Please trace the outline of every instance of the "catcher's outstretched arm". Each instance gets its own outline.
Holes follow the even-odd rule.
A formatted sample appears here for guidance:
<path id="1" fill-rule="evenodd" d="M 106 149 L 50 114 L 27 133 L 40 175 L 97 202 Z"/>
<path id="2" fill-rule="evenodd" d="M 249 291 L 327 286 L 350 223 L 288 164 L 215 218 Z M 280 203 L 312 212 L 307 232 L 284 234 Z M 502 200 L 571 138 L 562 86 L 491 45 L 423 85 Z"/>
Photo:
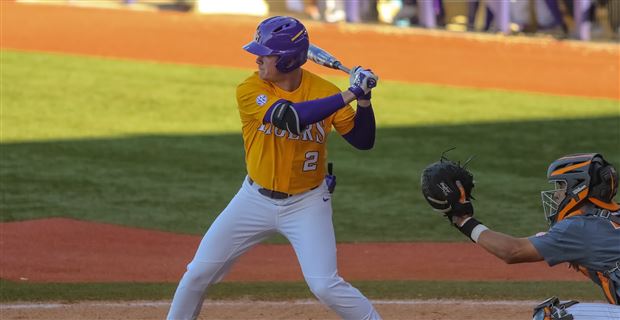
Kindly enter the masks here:
<path id="1" fill-rule="evenodd" d="M 528 238 L 517 238 L 498 232 L 491 230 L 487 230 L 481 234 L 478 240 L 478 244 L 486 250 L 509 264 L 528 262 L 534 262 L 541 261 L 544 259 L 529 240 Z"/>
<path id="2" fill-rule="evenodd" d="M 528 238 L 519 238 L 491 230 L 487 228 L 481 232 L 477 237 L 476 242 L 487 251 L 509 264 L 528 262 L 534 262 L 541 261 L 544 259 L 532 244 Z M 453 221 L 461 228 L 468 219 L 468 217 L 457 217 L 453 217 Z"/>
<path id="3" fill-rule="evenodd" d="M 425 168 L 422 174 L 421 187 L 423 195 L 431 207 L 436 211 L 444 214 L 455 227 L 466 236 L 483 247 L 487 251 L 509 264 L 516 263 L 540 261 L 544 259 L 529 239 L 525 238 L 518 238 L 491 230 L 473 217 L 474 213 L 472 191 L 474 186 L 473 175 L 463 166 L 459 163 L 451 162 L 443 154 L 441 160 L 432 164 Z"/>

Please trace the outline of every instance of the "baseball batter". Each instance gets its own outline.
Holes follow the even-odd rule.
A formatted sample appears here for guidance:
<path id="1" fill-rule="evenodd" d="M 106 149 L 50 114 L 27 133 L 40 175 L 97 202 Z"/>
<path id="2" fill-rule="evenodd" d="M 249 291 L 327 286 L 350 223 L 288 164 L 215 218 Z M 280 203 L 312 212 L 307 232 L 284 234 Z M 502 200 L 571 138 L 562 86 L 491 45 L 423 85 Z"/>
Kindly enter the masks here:
<path id="1" fill-rule="evenodd" d="M 556 160 L 549 165 L 547 175 L 548 181 L 555 184 L 555 189 L 542 192 L 543 205 L 546 217 L 551 227 L 547 232 L 526 238 L 516 238 L 509 235 L 491 230 L 473 217 L 474 210 L 471 200 L 471 192 L 473 188 L 473 176 L 461 166 L 444 159 L 426 168 L 423 174 L 422 183 L 423 194 L 433 208 L 445 214 L 453 225 L 472 240 L 492 254 L 508 263 L 515 263 L 545 261 L 551 266 L 566 262 L 576 270 L 581 272 L 602 288 L 603 293 L 609 304 L 576 304 L 565 309 L 573 312 L 574 319 L 620 319 L 620 206 L 614 200 L 618 187 L 618 174 L 615 168 L 598 153 L 567 155 Z M 568 319 L 551 313 L 547 315 L 543 313 L 537 319 Z"/>
<path id="2" fill-rule="evenodd" d="M 333 227 L 330 186 L 325 182 L 326 146 L 328 137 L 333 128 L 357 149 L 370 149 L 374 146 L 375 128 L 374 115 L 370 100 L 372 87 L 378 81 L 377 75 L 358 66 L 350 72 L 350 89 L 341 92 L 336 86 L 301 67 L 306 62 L 309 43 L 308 33 L 300 21 L 290 17 L 275 16 L 267 19 L 259 24 L 253 41 L 244 46 L 245 50 L 257 56 L 258 71 L 237 86 L 237 101 L 242 127 L 247 175 L 238 192 L 209 228 L 179 284 L 169 310 L 168 319 L 196 319 L 209 286 L 223 278 L 237 258 L 255 245 L 276 233 L 282 234 L 292 244 L 308 286 L 317 298 L 344 319 L 380 319 L 379 315 L 366 297 L 339 276 L 337 266 L 335 237 Z M 357 99 L 357 111 L 348 104 Z"/>

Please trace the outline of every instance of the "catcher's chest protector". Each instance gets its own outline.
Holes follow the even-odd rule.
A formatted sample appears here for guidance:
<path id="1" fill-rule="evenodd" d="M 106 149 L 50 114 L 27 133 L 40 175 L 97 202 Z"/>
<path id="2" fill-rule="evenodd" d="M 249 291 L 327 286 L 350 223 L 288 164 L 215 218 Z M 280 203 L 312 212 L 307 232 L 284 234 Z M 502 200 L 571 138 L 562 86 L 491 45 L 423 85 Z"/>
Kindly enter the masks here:
<path id="1" fill-rule="evenodd" d="M 595 271 L 580 265 L 579 266 L 579 271 L 589 278 L 595 283 L 601 287 L 607 300 L 611 304 L 620 305 L 620 288 L 618 287 L 620 284 L 620 257 L 617 257 L 618 259 L 613 267 L 608 270 L 602 271 Z M 611 223 L 614 228 L 616 233 L 620 233 L 620 212 L 610 212 L 607 210 L 596 209 L 586 215 L 598 216 L 601 219 L 609 219 L 609 223 Z"/>

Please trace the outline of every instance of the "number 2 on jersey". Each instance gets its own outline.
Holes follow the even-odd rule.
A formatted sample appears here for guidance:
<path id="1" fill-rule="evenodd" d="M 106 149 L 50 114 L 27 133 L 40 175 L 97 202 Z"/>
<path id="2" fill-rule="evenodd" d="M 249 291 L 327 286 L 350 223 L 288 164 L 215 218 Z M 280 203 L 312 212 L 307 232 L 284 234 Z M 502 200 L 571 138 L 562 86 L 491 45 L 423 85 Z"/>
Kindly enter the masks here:
<path id="1" fill-rule="evenodd" d="M 304 163 L 303 170 L 304 172 L 308 171 L 312 171 L 317 169 L 317 163 L 319 159 L 319 152 L 317 151 L 310 151 L 305 153 L 306 160 Z"/>

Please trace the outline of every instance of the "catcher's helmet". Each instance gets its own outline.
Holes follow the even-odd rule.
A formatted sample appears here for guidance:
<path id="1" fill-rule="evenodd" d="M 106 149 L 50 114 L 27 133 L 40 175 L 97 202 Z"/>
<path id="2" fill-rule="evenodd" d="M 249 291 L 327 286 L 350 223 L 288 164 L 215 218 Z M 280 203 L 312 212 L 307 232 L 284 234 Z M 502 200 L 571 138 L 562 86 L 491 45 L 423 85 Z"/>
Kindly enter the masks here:
<path id="1" fill-rule="evenodd" d="M 275 55 L 279 57 L 276 67 L 281 73 L 287 73 L 303 65 L 307 60 L 309 41 L 307 30 L 301 22 L 295 18 L 283 16 L 275 16 L 267 19 L 260 23 L 257 28 L 254 40 L 243 47 L 246 51 L 259 56 Z"/>
<path id="2" fill-rule="evenodd" d="M 620 208 L 613 200 L 618 188 L 618 174 L 613 166 L 604 159 L 601 154 L 591 153 L 589 154 L 571 154 L 558 159 L 550 164 L 547 174 L 548 181 L 556 184 L 556 189 L 541 192 L 542 200 L 546 218 L 551 225 L 564 219 L 582 213 L 578 210 L 586 200 L 600 208 L 616 211 Z M 566 196 L 559 201 L 553 196 L 562 191 Z"/>

